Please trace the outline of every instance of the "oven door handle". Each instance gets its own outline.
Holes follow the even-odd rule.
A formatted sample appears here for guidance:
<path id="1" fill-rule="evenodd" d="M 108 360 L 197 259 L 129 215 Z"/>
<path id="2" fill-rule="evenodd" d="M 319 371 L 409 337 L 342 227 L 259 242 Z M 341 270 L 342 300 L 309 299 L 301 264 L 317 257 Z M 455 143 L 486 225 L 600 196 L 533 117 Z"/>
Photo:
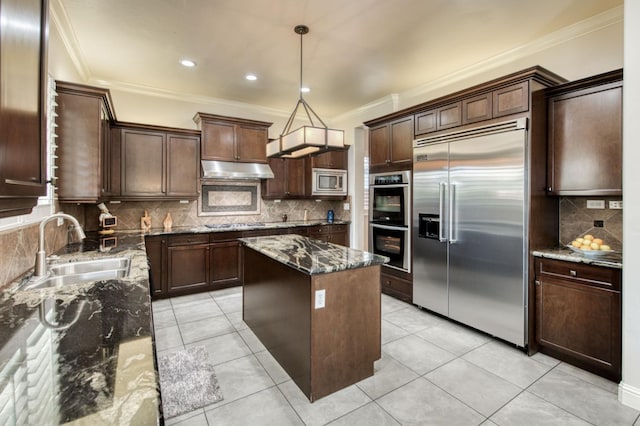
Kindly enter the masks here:
<path id="1" fill-rule="evenodd" d="M 384 229 L 389 230 L 404 231 L 408 231 L 408 227 L 404 226 L 398 226 L 382 225 L 378 224 L 370 223 L 370 226 L 374 228 Z"/>

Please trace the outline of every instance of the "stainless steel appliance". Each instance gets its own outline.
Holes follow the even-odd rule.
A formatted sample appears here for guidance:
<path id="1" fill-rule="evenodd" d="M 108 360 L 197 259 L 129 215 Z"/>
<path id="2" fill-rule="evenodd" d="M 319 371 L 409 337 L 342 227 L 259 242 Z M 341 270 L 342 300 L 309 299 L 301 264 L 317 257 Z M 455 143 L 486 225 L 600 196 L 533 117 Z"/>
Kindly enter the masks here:
<path id="1" fill-rule="evenodd" d="M 321 195 L 340 196 L 347 196 L 347 170 L 339 169 L 332 169 L 312 168 L 312 195 L 323 196 Z"/>
<path id="2" fill-rule="evenodd" d="M 369 251 L 389 257 L 391 261 L 383 266 L 393 268 L 406 272 L 411 272 L 411 232 L 410 228 L 411 218 L 411 170 L 404 171 L 370 174 L 370 196 L 369 201 L 370 205 L 369 222 Z"/>
<path id="3" fill-rule="evenodd" d="M 413 213 L 414 219 L 413 300 L 416 304 L 523 347 L 526 341 L 527 269 L 527 205 L 526 118 L 493 125 L 414 141 L 413 185 L 414 189 Z"/>

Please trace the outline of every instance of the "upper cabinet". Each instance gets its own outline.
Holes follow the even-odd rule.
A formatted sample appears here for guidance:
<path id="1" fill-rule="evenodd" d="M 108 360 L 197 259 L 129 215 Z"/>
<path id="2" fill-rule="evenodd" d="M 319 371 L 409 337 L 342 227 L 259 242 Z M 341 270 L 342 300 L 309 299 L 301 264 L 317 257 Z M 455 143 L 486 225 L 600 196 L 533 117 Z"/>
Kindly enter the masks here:
<path id="1" fill-rule="evenodd" d="M 404 167 L 410 169 L 412 163 L 413 121 L 413 116 L 410 116 L 401 118 L 370 128 L 369 133 L 369 143 L 370 165 L 371 171 L 383 171 L 387 169 L 395 169 Z"/>
<path id="2" fill-rule="evenodd" d="M 196 199 L 198 194 L 200 138 L 198 131 L 123 123 L 119 123 L 112 129 L 112 198 L 133 200 Z"/>
<path id="3" fill-rule="evenodd" d="M 263 179 L 261 183 L 262 185 L 262 199 L 270 199 L 295 198 L 297 199 L 305 198 L 305 158 L 292 159 L 278 158 L 270 158 L 268 163 L 274 174 L 274 179 Z"/>
<path id="4" fill-rule="evenodd" d="M 46 64 L 48 13 L 48 0 L 0 0 L 0 104 L 0 185 L 0 217 L 30 213 L 38 198 L 46 193 L 46 134 L 47 68 Z"/>
<path id="5" fill-rule="evenodd" d="M 337 169 L 348 170 L 348 147 L 347 149 L 331 151 L 316 155 L 312 155 L 308 157 L 307 164 L 310 169 L 314 168 Z"/>
<path id="6" fill-rule="evenodd" d="M 56 85 L 57 97 L 57 150 L 58 179 L 56 183 L 59 202 L 94 203 L 111 195 L 110 161 L 110 123 L 115 119 L 109 91 L 105 89 L 58 81 Z"/>
<path id="7" fill-rule="evenodd" d="M 272 123 L 215 115 L 198 112 L 193 118 L 202 132 L 201 153 L 201 159 L 208 160 L 260 163 L 267 163 L 266 148 L 268 141 L 268 129 Z"/>
<path id="8" fill-rule="evenodd" d="M 412 167 L 413 140 L 421 137 L 434 136 L 475 126 L 499 122 L 506 117 L 531 117 L 532 92 L 562 83 L 566 80 L 540 67 L 533 67 L 466 89 L 368 121 L 364 123 L 369 129 L 370 172 L 377 172 L 408 169 Z"/>
<path id="9" fill-rule="evenodd" d="M 579 196 L 584 195 L 613 196 L 622 195 L 622 108 L 623 74 L 621 69 L 559 86 L 544 92 L 547 96 L 548 120 L 548 143 L 549 147 L 547 189 L 550 194 Z"/>

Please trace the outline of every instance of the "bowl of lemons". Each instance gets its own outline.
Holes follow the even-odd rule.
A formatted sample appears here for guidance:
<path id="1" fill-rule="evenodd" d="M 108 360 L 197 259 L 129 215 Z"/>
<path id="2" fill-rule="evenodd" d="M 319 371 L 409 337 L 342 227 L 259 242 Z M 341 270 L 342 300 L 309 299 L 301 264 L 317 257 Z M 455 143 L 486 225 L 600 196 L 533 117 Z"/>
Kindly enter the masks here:
<path id="1" fill-rule="evenodd" d="M 587 256 L 600 256 L 608 254 L 613 252 L 610 246 L 601 239 L 593 236 L 594 235 L 587 234 L 582 237 L 576 238 L 567 246 L 572 250 L 576 252 L 581 253 Z"/>

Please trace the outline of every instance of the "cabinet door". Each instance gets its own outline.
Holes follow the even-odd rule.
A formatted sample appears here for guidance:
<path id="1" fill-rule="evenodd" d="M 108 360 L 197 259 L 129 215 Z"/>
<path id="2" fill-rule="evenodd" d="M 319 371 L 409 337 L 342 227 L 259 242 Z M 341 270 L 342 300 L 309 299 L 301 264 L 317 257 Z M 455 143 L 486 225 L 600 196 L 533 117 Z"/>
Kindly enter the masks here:
<path id="1" fill-rule="evenodd" d="M 343 151 L 330 151 L 311 157 L 311 167 L 314 168 L 341 169 L 348 169 L 348 156 L 347 149 Z"/>
<path id="2" fill-rule="evenodd" d="M 586 89 L 549 99 L 549 144 L 550 158 L 548 184 L 551 193 L 561 195 L 622 195 L 622 88 L 620 82 L 599 87 Z"/>
<path id="3" fill-rule="evenodd" d="M 99 98 L 75 93 L 67 93 L 64 85 L 59 85 L 57 100 L 58 126 L 57 130 L 58 138 L 57 142 L 58 188 L 58 197 L 61 202 L 69 201 L 76 202 L 95 202 L 102 196 L 103 179 L 100 175 L 104 153 L 102 143 L 102 117 L 103 109 Z"/>
<path id="4" fill-rule="evenodd" d="M 389 125 L 387 124 L 377 127 L 371 128 L 369 132 L 369 145 L 370 167 L 385 166 L 389 161 L 389 146 L 390 140 Z"/>
<path id="5" fill-rule="evenodd" d="M 0 217 L 30 213 L 33 206 L 37 204 L 37 197 L 46 194 L 46 155 L 45 102 L 47 97 L 46 84 L 46 62 L 47 32 L 44 27 L 47 21 L 48 2 L 45 0 L 3 1 L 0 10 L 0 64 L 2 69 L 0 79 Z"/>
<path id="6" fill-rule="evenodd" d="M 218 289 L 240 284 L 242 281 L 242 270 L 241 243 L 236 240 L 230 241 L 212 243 L 210 246 L 211 283 L 214 289 Z"/>
<path id="7" fill-rule="evenodd" d="M 402 119 L 390 123 L 390 130 L 391 134 L 390 145 L 390 162 L 393 164 L 412 164 L 413 148 L 413 138 L 414 134 L 413 123 L 413 116 Z"/>
<path id="8" fill-rule="evenodd" d="M 166 237 L 145 237 L 145 244 L 147 255 L 150 265 L 149 273 L 150 287 L 152 298 L 167 297 L 166 282 Z"/>
<path id="9" fill-rule="evenodd" d="M 529 110 L 529 85 L 528 80 L 493 91 L 493 118 L 504 116 L 527 111 Z"/>
<path id="10" fill-rule="evenodd" d="M 198 289 L 206 289 L 209 285 L 209 244 L 198 244 L 194 245 L 170 246 L 167 251 L 168 265 L 167 286 L 168 294 L 173 295 L 185 294 L 193 292 Z"/>
<path id="11" fill-rule="evenodd" d="M 305 160 L 302 158 L 298 159 L 286 159 L 286 170 L 287 184 L 286 195 L 291 198 L 303 198 L 305 195 Z"/>
<path id="12" fill-rule="evenodd" d="M 240 125 L 236 126 L 236 161 L 245 162 L 267 163 L 266 148 L 268 140 L 268 134 L 267 129 Z"/>
<path id="13" fill-rule="evenodd" d="M 462 123 L 463 125 L 477 122 L 492 119 L 492 103 L 493 97 L 491 92 L 483 94 L 473 97 L 462 101 Z"/>
<path id="14" fill-rule="evenodd" d="M 437 113 L 437 129 L 442 130 L 460 126 L 462 122 L 462 105 L 460 101 L 455 103 L 451 104 L 438 108 Z"/>
<path id="15" fill-rule="evenodd" d="M 111 135 L 110 124 L 111 122 L 109 114 L 104 104 L 101 102 L 100 123 L 100 144 L 102 149 L 101 166 L 100 170 L 101 186 L 100 192 L 102 197 L 109 197 L 112 193 L 112 182 L 111 173 L 112 169 L 111 160 Z"/>
<path id="16" fill-rule="evenodd" d="M 166 134 L 160 133 L 123 129 L 121 143 L 121 196 L 126 197 L 154 197 L 162 196 L 166 193 L 165 182 L 165 152 Z"/>
<path id="17" fill-rule="evenodd" d="M 198 194 L 199 162 L 199 138 L 195 137 L 168 134 L 167 137 L 167 196 L 183 196 L 187 198 L 197 198 Z"/>
<path id="18" fill-rule="evenodd" d="M 268 163 L 274 174 L 274 179 L 263 179 L 261 184 L 262 186 L 262 197 L 266 199 L 273 199 L 284 198 L 286 190 L 286 172 L 285 168 L 286 166 L 285 159 L 281 158 L 269 158 Z"/>
<path id="19" fill-rule="evenodd" d="M 228 123 L 215 123 L 204 121 L 201 126 L 202 136 L 201 156 L 203 160 L 236 161 L 235 144 L 235 125 Z"/>
<path id="20" fill-rule="evenodd" d="M 426 111 L 415 115 L 415 127 L 414 131 L 416 136 L 433 132 L 437 131 L 437 109 Z"/>
<path id="21" fill-rule="evenodd" d="M 347 247 L 349 246 L 348 241 L 348 236 L 346 232 L 333 232 L 329 234 L 328 242 L 329 242 Z"/>
<path id="22" fill-rule="evenodd" d="M 620 380 L 621 349 L 620 345 L 621 313 L 621 299 L 620 292 L 576 283 L 566 280 L 542 276 L 536 281 L 536 339 L 541 348 L 546 348 L 550 354 L 614 380 Z"/>

